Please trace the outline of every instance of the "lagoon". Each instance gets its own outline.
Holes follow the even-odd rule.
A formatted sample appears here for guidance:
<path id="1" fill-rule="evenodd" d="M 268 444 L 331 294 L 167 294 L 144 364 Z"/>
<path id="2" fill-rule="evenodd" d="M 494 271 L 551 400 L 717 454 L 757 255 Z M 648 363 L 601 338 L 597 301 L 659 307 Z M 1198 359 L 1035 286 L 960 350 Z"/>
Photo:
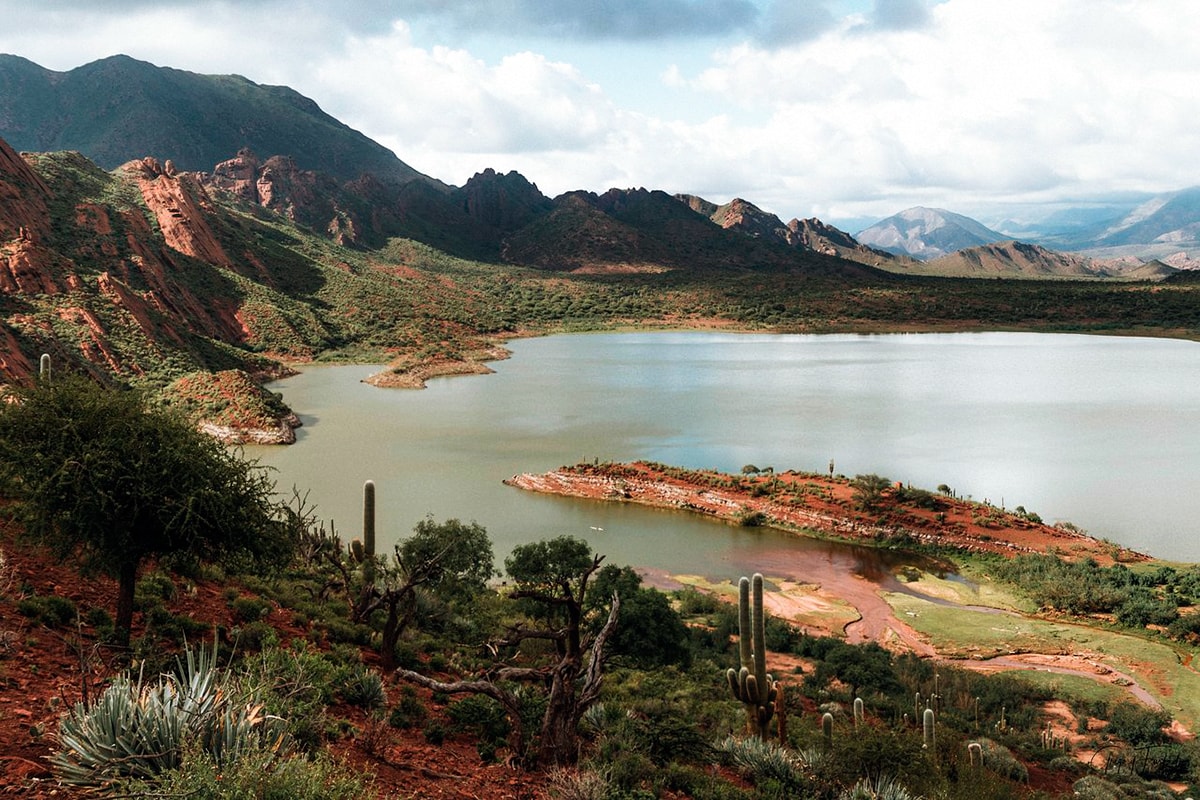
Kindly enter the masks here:
<path id="1" fill-rule="evenodd" d="M 346 539 L 359 535 L 362 481 L 377 482 L 380 542 L 403 538 L 422 517 L 473 519 L 487 527 L 501 558 L 518 543 L 566 533 L 583 537 L 615 563 L 724 579 L 782 561 L 874 572 L 880 563 L 860 549 L 813 542 L 766 529 L 743 529 L 678 512 L 529 494 L 500 483 L 515 473 L 542 471 L 585 460 L 652 460 L 680 466 L 739 472 L 743 465 L 815 471 L 874 473 L 928 489 L 947 484 L 959 494 L 1010 508 L 1021 505 L 1050 522 L 1068 520 L 1094 534 L 1161 558 L 1200 562 L 1200 494 L 1193 485 L 1200 470 L 1200 344 L 1177 340 L 1020 333 L 797 335 L 671 332 L 567 335 L 513 341 L 511 359 L 493 363 L 494 375 L 434 379 L 424 391 L 378 389 L 360 382 L 378 366 L 314 366 L 274 385 L 304 421 L 293 447 L 247 448 L 248 454 L 275 468 L 280 487 L 297 486 Z"/>

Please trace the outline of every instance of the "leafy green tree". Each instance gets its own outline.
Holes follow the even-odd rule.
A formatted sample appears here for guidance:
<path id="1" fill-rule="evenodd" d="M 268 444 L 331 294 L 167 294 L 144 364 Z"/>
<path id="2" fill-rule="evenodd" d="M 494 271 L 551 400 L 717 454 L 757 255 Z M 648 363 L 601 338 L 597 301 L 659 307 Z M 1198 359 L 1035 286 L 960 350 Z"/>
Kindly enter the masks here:
<path id="1" fill-rule="evenodd" d="M 874 510 L 882 500 L 884 490 L 891 486 L 888 478 L 874 474 L 859 474 L 850 482 L 853 489 L 853 497 L 857 505 L 863 510 Z"/>
<path id="2" fill-rule="evenodd" d="M 418 591 L 427 590 L 445 602 L 461 601 L 481 592 L 494 574 L 492 544 L 484 528 L 477 523 L 465 524 L 454 518 L 439 524 L 429 517 L 416 525 L 412 536 L 395 546 L 393 563 L 384 565 L 379 574 L 379 581 L 369 589 L 367 600 L 358 611 L 363 618 L 380 609 L 385 611 L 385 619 L 381 639 L 381 656 L 383 668 L 395 668 L 395 650 L 399 639 L 416 614 Z"/>
<path id="3" fill-rule="evenodd" d="M 652 588 L 642 587 L 642 577 L 630 566 L 606 565 L 596 574 L 588 601 L 589 609 L 597 613 L 589 615 L 589 630 L 598 631 L 606 617 L 607 608 L 614 594 L 621 596 L 621 613 L 619 622 L 610 642 L 609 653 L 636 667 L 644 669 L 673 664 L 687 665 L 691 657 L 689 631 L 665 594 Z"/>
<path id="4" fill-rule="evenodd" d="M 579 754 L 578 720 L 599 698 L 606 647 L 615 630 L 622 602 L 619 595 L 613 595 L 604 623 L 591 631 L 585 624 L 589 584 L 605 557 L 592 553 L 587 543 L 571 536 L 517 546 L 505 562 L 506 571 L 515 585 L 508 596 L 530 611 L 529 619 L 510 626 L 506 634 L 488 645 L 502 665 L 490 666 L 479 679 L 442 682 L 409 670 L 397 669 L 397 676 L 438 692 L 484 694 L 502 704 L 511 725 L 510 747 L 519 758 L 525 755 L 527 737 L 522 712 L 528 702 L 511 684 L 544 687 L 545 701 L 534 762 L 545 765 L 575 763 Z M 539 647 L 529 654 L 521 649 L 524 642 L 537 642 L 552 649 L 551 654 L 530 666 L 511 665 L 509 660 L 538 658 Z"/>
<path id="5" fill-rule="evenodd" d="M 117 645 L 129 645 L 138 570 L 146 560 L 221 560 L 239 567 L 282 565 L 292 554 L 293 531 L 283 510 L 273 499 L 274 486 L 267 473 L 172 413 L 149 408 L 140 393 L 103 388 L 82 378 L 70 377 L 15 391 L 14 402 L 0 403 L 0 492 L 19 501 L 18 512 L 27 532 L 63 559 L 74 558 L 84 572 L 111 574 L 118 582 L 115 627 Z"/>

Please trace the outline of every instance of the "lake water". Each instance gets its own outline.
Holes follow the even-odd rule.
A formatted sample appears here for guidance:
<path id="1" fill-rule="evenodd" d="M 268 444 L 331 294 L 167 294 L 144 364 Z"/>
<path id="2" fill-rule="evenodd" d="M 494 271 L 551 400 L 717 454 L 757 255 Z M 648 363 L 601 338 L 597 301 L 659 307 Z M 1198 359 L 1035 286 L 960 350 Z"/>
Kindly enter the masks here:
<path id="1" fill-rule="evenodd" d="M 839 474 L 875 473 L 931 490 L 945 483 L 962 495 L 1037 512 L 1047 521 L 1069 520 L 1092 533 L 1163 558 L 1200 562 L 1200 493 L 1195 486 L 1200 469 L 1200 344 L 1175 340 L 1011 333 L 880 335 L 763 335 L 708 333 L 634 333 L 555 336 L 511 342 L 512 359 L 494 363 L 495 375 L 436 379 L 423 391 L 378 389 L 359 382 L 378 368 L 367 366 L 314 367 L 274 385 L 305 422 L 293 447 L 248 448 L 249 454 L 278 469 L 280 487 L 299 486 L 346 539 L 360 535 L 362 482 L 377 482 L 380 542 L 402 538 L 424 516 L 478 521 L 489 530 L 501 558 L 516 544 L 566 533 L 586 538 L 612 561 L 671 571 L 732 578 L 781 559 L 836 569 L 874 570 L 879 565 L 861 550 L 810 542 L 767 530 L 743 529 L 677 512 L 537 495 L 503 486 L 501 480 L 519 472 L 538 472 L 581 461 L 648 459 L 681 466 L 737 472 L 745 465 L 825 472 L 832 458 Z"/>

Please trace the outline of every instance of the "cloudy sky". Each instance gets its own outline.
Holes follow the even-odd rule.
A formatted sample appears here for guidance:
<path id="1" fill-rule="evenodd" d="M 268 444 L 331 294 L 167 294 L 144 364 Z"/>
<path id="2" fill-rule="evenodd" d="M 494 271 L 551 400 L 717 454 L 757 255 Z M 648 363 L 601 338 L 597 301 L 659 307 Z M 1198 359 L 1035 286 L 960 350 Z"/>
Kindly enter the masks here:
<path id="1" fill-rule="evenodd" d="M 916 204 L 946 208 L 989 222 L 1034 217 L 1051 209 L 1200 185 L 1200 3 L 1193 0 L 443 0 L 40 0 L 0 0 L 0 51 L 24 56 L 50 69 L 65 70 L 116 53 L 195 72 L 240 74 L 259 83 L 288 85 L 317 101 L 324 110 L 395 151 L 407 164 L 449 183 L 460 184 L 481 169 L 518 170 L 551 196 L 569 190 L 643 187 L 698 194 L 716 202 L 743 197 L 784 218 L 815 216 L 853 229 Z"/>

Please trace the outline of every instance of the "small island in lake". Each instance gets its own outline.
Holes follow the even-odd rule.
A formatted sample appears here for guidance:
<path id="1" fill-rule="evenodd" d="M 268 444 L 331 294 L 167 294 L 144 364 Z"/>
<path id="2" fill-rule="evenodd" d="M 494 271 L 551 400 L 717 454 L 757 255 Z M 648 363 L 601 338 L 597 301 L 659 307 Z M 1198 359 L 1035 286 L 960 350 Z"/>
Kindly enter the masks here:
<path id="1" fill-rule="evenodd" d="M 877 475 L 860 475 L 853 478 L 808 472 L 761 470 L 748 465 L 739 476 L 708 470 L 691 470 L 643 461 L 627 463 L 583 463 L 540 474 L 520 474 L 506 480 L 505 484 L 528 490 L 572 497 L 627 502 L 691 511 L 750 526 L 762 525 L 867 544 L 908 543 L 1007 555 L 1054 552 L 1068 559 L 1091 557 L 1100 563 L 1145 561 L 1149 557 L 1090 536 L 1069 524 L 1047 525 L 1037 515 L 1022 508 L 1007 509 L 958 497 L 948 486 L 933 492 L 892 482 Z"/>

